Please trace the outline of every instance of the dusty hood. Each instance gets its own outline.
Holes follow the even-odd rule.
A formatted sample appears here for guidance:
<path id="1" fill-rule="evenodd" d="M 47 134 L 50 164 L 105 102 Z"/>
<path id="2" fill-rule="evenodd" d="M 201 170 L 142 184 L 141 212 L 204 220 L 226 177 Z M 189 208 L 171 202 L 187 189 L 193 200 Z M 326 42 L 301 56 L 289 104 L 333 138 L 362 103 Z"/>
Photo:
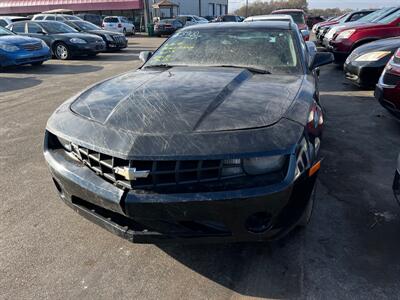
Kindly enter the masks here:
<path id="1" fill-rule="evenodd" d="M 135 133 L 163 134 L 229 130 L 255 128 L 269 126 L 279 121 L 295 98 L 301 85 L 302 76 L 291 76 L 254 74 L 244 69 L 218 68 L 204 68 L 180 67 L 166 70 L 150 70 L 130 72 L 99 84 L 80 95 L 70 107 L 74 112 L 84 117 L 114 128 Z"/>

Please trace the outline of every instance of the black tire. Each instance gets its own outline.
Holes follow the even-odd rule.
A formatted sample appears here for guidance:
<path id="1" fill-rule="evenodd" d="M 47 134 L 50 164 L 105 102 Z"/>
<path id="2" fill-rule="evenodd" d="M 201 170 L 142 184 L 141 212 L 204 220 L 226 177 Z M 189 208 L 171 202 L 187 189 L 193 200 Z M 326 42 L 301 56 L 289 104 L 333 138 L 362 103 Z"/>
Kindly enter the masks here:
<path id="1" fill-rule="evenodd" d="M 34 66 L 39 66 L 43 65 L 44 61 L 39 61 L 41 62 L 35 62 L 30 65 Z"/>
<path id="2" fill-rule="evenodd" d="M 57 42 L 54 46 L 53 48 L 54 54 L 55 55 L 57 59 L 64 60 L 72 59 L 71 58 L 72 56 L 70 51 L 67 45 L 62 42 Z"/>
<path id="3" fill-rule="evenodd" d="M 314 207 L 316 196 L 317 186 L 317 182 L 315 182 L 315 184 L 309 200 L 305 210 L 304 211 L 303 215 L 300 220 L 298 224 L 299 227 L 306 227 L 309 223 L 311 219 Z"/>

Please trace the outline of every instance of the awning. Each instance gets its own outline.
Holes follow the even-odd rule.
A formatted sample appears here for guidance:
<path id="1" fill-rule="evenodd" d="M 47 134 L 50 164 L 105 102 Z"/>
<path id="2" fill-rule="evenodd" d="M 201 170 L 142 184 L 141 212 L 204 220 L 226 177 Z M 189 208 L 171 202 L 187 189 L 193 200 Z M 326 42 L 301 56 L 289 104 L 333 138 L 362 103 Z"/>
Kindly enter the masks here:
<path id="1" fill-rule="evenodd" d="M 81 11 L 115 10 L 139 9 L 143 8 L 143 0 L 0 0 L 0 14 L 4 15 L 16 13 L 20 14 L 27 13 L 25 14 L 37 13 L 50 10 L 59 9 L 65 9 L 72 10 L 76 12 Z"/>
<path id="2" fill-rule="evenodd" d="M 165 8 L 179 7 L 179 5 L 172 2 L 168 0 L 162 0 L 157 3 L 153 4 L 152 7 L 156 9 Z"/>

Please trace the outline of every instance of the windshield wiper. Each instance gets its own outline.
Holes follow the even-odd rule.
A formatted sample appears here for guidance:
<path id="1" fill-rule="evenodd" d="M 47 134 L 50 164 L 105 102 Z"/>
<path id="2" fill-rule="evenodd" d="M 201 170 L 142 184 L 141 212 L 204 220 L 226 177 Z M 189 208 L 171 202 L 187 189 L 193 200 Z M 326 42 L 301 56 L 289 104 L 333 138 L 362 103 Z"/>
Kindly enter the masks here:
<path id="1" fill-rule="evenodd" d="M 251 72 L 261 74 L 273 74 L 269 71 L 264 69 L 262 69 L 251 67 L 242 66 L 234 65 L 211 65 L 206 67 L 224 67 L 237 68 L 246 69 Z"/>

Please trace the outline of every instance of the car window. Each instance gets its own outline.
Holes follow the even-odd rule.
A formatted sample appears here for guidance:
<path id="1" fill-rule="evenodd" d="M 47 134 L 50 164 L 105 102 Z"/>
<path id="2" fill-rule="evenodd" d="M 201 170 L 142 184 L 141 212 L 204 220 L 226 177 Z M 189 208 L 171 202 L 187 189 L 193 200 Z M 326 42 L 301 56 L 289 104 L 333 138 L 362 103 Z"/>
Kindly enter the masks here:
<path id="1" fill-rule="evenodd" d="M 20 33 L 25 33 L 25 24 L 27 23 L 23 22 L 21 23 L 14 23 L 12 29 L 13 32 Z"/>
<path id="2" fill-rule="evenodd" d="M 187 17 L 186 20 L 190 22 L 191 21 L 193 21 L 193 18 L 191 17 Z"/>
<path id="3" fill-rule="evenodd" d="M 216 66 L 220 65 L 229 66 L 247 67 L 267 70 L 273 73 L 290 74 L 301 72 L 302 68 L 294 38 L 293 37 L 294 33 L 289 30 L 284 30 L 272 29 L 260 27 L 253 29 L 233 28 L 225 29 L 198 29 L 181 31 L 174 35 L 161 46 L 146 64 L 145 67 L 161 64 L 172 65 L 177 66 L 181 65 L 188 66 Z"/>
<path id="4" fill-rule="evenodd" d="M 106 17 L 103 22 L 106 23 L 119 23 L 119 22 L 118 18 L 114 17 Z"/>
<path id="5" fill-rule="evenodd" d="M 44 16 L 38 16 L 33 19 L 35 20 L 43 20 L 44 18 Z"/>
<path id="6" fill-rule="evenodd" d="M 400 9 L 397 10 L 397 11 L 384 18 L 379 20 L 378 22 L 377 20 L 377 23 L 384 24 L 388 24 L 396 20 L 396 19 L 400 18 Z"/>
<path id="7" fill-rule="evenodd" d="M 0 36 L 10 35 L 14 35 L 14 33 L 5 28 L 0 27 Z"/>
<path id="8" fill-rule="evenodd" d="M 49 21 L 53 21 L 51 20 L 55 21 L 56 20 L 55 16 L 46 16 L 46 18 L 45 19 Z"/>
<path id="9" fill-rule="evenodd" d="M 40 24 L 42 24 L 42 25 L 48 33 L 54 34 L 61 33 L 73 33 L 78 31 L 75 29 L 63 23 L 59 22 L 45 22 Z"/>
<path id="10" fill-rule="evenodd" d="M 0 18 L 0 26 L 5 27 L 8 25 L 6 21 L 5 20 L 1 20 Z"/>
<path id="11" fill-rule="evenodd" d="M 38 25 L 34 23 L 28 23 L 28 33 L 30 33 L 34 34 L 39 33 L 43 31 L 41 27 Z"/>
<path id="12" fill-rule="evenodd" d="M 60 16 L 57 16 L 56 19 L 58 21 L 64 21 L 64 18 Z"/>

